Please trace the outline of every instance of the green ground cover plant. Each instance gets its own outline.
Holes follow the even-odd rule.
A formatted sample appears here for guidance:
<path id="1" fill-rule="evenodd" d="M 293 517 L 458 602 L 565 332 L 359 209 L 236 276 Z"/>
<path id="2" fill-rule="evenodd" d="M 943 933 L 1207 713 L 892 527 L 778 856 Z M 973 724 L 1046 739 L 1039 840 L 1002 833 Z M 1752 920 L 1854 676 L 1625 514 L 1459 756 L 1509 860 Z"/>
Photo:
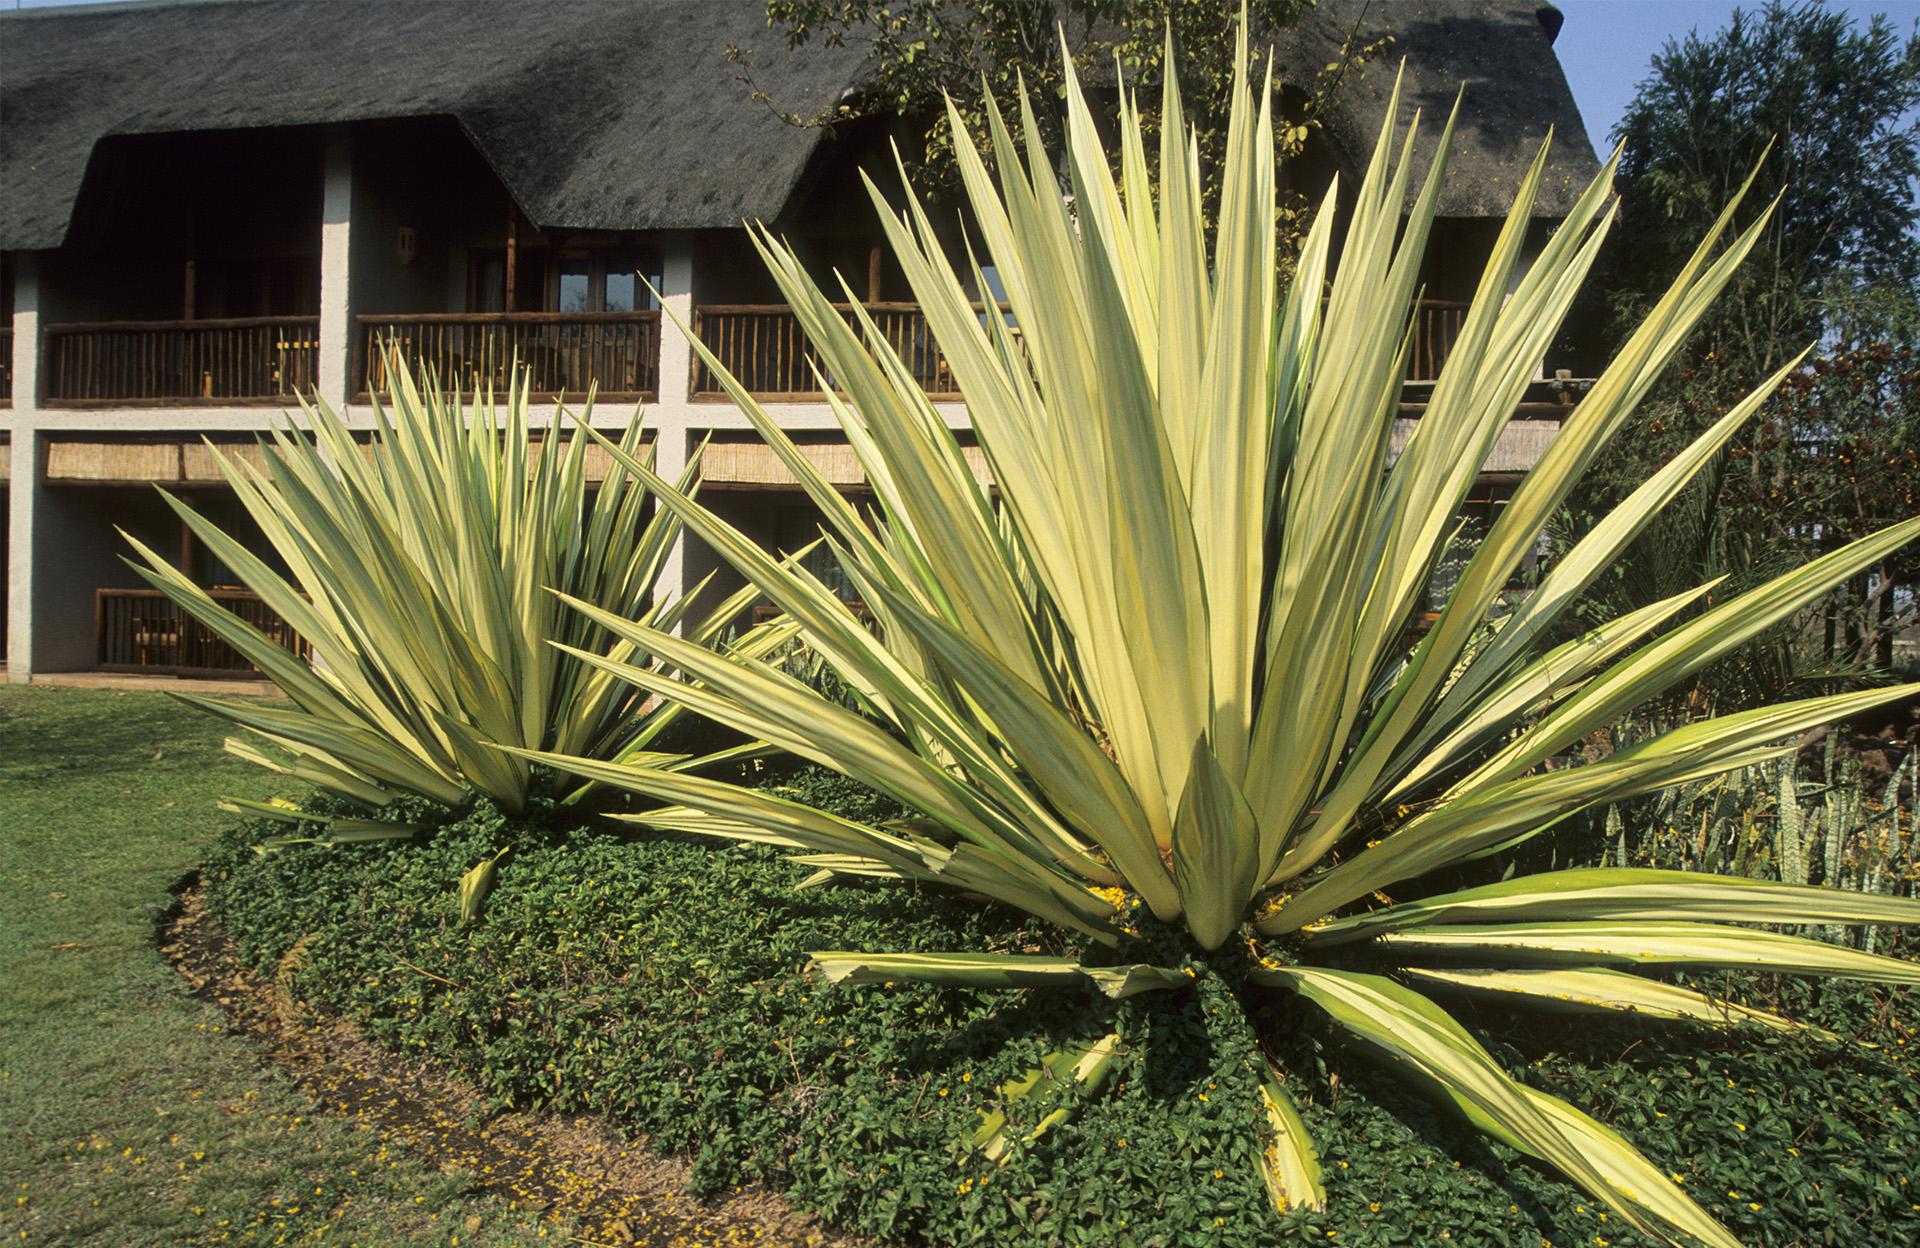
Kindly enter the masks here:
<path id="1" fill-rule="evenodd" d="M 895 1242 L 942 1245 L 1253 1248 L 1272 1244 L 1589 1246 L 1649 1243 L 1565 1180 L 1473 1129 L 1375 1065 L 1297 1003 L 1275 999 L 1259 1022 L 1288 1062 L 1316 1077 L 1300 1108 L 1329 1174 L 1326 1210 L 1267 1211 L 1251 1131 L 1259 1078 L 1173 996 L 1145 993 L 1109 1012 L 1093 992 L 1034 994 L 901 983 L 858 994 L 832 990 L 799 974 L 811 948 L 885 942 L 904 950 L 1071 951 L 1068 940 L 1017 911 L 930 889 L 885 884 L 794 890 L 808 872 L 767 847 L 714 848 L 538 810 L 480 925 L 462 923 L 448 887 L 502 817 L 482 805 L 415 844 L 255 849 L 272 824 L 230 831 L 207 864 L 213 908 L 253 965 L 269 969 L 298 940 L 307 953 L 294 990 L 360 1022 L 387 1045 L 452 1067 L 502 1103 L 604 1114 L 659 1149 L 695 1158 L 695 1183 L 709 1190 L 759 1180 L 839 1225 Z M 1464 1009 L 1472 1032 L 1528 1085 L 1578 1102 L 1657 1161 L 1716 1218 L 1752 1245 L 1901 1243 L 1920 1235 L 1910 1158 L 1920 1149 L 1920 1095 L 1911 990 L 1714 977 L 1695 985 L 1881 1046 L 1874 1051 L 1792 1034 L 1732 1033 L 1687 1023 Z M 998 1090 L 1057 1052 L 1090 1045 L 1116 1027 L 1123 1040 L 1100 1093 L 1011 1102 Z M 769 790 L 867 820 L 897 816 L 896 804 L 820 768 L 760 778 Z M 1075 1112 L 1072 1129 L 1051 1131 L 997 1165 L 965 1144 L 984 1114 L 1005 1109 L 1024 1132 L 1062 1103 Z"/>
<path id="2" fill-rule="evenodd" d="M 265 798 L 270 777 L 222 753 L 219 726 L 159 694 L 0 686 L 0 1043 L 0 1241 L 19 1245 L 109 1248 L 317 1243 L 386 1248 L 396 1244 L 531 1245 L 563 1241 L 566 1231 L 491 1199 L 474 1198 L 466 1181 L 380 1143 L 375 1133 L 320 1114 L 290 1082 L 259 1065 L 243 1041 L 224 1032 L 221 1010 L 195 999 L 157 951 L 154 931 L 175 884 L 207 849 L 212 803 L 223 794 Z"/>

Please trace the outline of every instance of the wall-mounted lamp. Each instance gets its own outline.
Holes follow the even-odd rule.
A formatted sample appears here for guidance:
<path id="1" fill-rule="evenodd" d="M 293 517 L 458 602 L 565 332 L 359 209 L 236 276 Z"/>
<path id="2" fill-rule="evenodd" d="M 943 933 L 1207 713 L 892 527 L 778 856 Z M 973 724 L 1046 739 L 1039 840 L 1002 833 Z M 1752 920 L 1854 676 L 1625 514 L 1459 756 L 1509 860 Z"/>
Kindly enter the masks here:
<path id="1" fill-rule="evenodd" d="M 415 260 L 417 253 L 417 234 L 414 228 L 401 225 L 397 232 L 396 246 L 399 263 L 404 266 L 410 266 Z"/>

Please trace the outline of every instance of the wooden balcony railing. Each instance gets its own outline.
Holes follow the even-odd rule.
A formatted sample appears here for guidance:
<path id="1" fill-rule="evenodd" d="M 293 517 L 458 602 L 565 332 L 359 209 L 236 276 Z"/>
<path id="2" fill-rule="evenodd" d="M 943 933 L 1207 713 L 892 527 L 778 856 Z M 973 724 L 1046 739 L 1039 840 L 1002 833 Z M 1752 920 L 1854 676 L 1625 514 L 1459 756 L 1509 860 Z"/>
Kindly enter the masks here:
<path id="1" fill-rule="evenodd" d="M 639 312 L 420 314 L 359 317 L 362 393 L 381 393 L 388 388 L 384 350 L 395 346 L 415 371 L 429 371 L 443 383 L 469 392 L 489 387 L 504 395 L 515 363 L 528 371 L 531 393 L 540 398 L 583 398 L 594 384 L 602 397 L 624 399 L 652 399 L 658 392 L 660 312 Z"/>
<path id="2" fill-rule="evenodd" d="M 813 367 L 823 364 L 793 313 L 784 305 L 706 305 L 694 309 L 694 328 L 700 338 L 757 399 L 777 401 L 807 401 L 823 397 Z M 890 346 L 905 361 L 930 396 L 948 398 L 959 397 L 947 361 L 932 338 L 918 306 L 911 303 L 877 303 L 864 305 Z M 1407 380 L 1421 383 L 1435 380 L 1460 331 L 1467 305 L 1455 301 L 1423 300 L 1415 308 Z M 726 393 L 711 370 L 695 359 L 692 394 L 699 398 L 722 398 Z M 851 321 L 852 305 L 835 305 Z"/>
<path id="3" fill-rule="evenodd" d="M 811 401 L 824 396 L 813 369 L 826 367 L 787 305 L 707 305 L 694 308 L 694 331 L 756 398 L 777 401 Z M 899 301 L 863 304 L 883 336 L 931 397 L 959 397 L 947 360 L 940 351 L 917 304 Z M 695 398 L 718 398 L 726 396 L 717 377 L 696 357 L 691 391 Z M 834 305 L 852 323 L 853 305 Z"/>
<path id="4" fill-rule="evenodd" d="M 44 329 L 43 401 L 49 406 L 74 407 L 284 403 L 314 387 L 317 373 L 318 317 L 266 317 L 187 321 L 130 321 L 50 325 Z"/>
<path id="5" fill-rule="evenodd" d="M 96 591 L 97 658 L 100 670 L 198 676 L 244 676 L 258 674 L 253 666 L 199 622 L 155 589 L 100 589 Z M 252 591 L 215 589 L 210 596 L 303 659 L 309 655 L 309 645 Z"/>
<path id="6" fill-rule="evenodd" d="M 1408 356 L 1407 380 L 1413 382 L 1430 382 L 1438 379 L 1442 367 L 1459 335 L 1468 306 L 1465 302 L 1426 299 L 1415 304 L 1412 325 L 1412 336 Z"/>
<path id="7" fill-rule="evenodd" d="M 10 405 L 12 399 L 13 377 L 13 357 L 14 331 L 10 326 L 0 327 L 0 406 Z"/>

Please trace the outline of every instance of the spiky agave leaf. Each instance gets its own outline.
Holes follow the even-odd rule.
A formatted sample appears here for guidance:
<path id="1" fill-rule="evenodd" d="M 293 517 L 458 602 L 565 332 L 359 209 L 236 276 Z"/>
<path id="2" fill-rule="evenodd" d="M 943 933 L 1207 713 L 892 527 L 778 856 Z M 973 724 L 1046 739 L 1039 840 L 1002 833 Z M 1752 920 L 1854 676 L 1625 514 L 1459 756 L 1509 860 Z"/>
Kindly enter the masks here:
<path id="1" fill-rule="evenodd" d="M 788 615 L 809 645 L 872 712 L 857 716 L 796 683 L 600 610 L 585 613 L 632 650 L 602 669 L 890 794 L 925 816 L 918 826 L 872 827 L 711 780 L 652 768 L 548 760 L 671 803 L 658 826 L 790 847 L 807 867 L 949 884 L 993 897 L 1111 945 L 1088 964 L 976 954 L 817 954 L 830 978 L 1197 990 L 1213 1003 L 1265 984 L 1311 1002 L 1499 1138 L 1560 1168 L 1642 1230 L 1673 1243 L 1732 1239 L 1615 1133 L 1515 1081 L 1441 1008 L 1401 979 L 1701 1019 L 1718 1005 L 1608 965 L 1672 961 L 1907 979 L 1912 969 L 1732 923 L 1825 921 L 1920 923 L 1920 904 L 1664 873 L 1568 872 L 1354 916 L 1378 891 L 1501 851 L 1582 809 L 1765 761 L 1805 729 L 1912 694 L 1912 687 L 1809 699 L 1686 726 L 1595 762 L 1541 769 L 1544 761 L 1920 535 L 1919 518 L 1858 541 L 1771 583 L 1681 616 L 1712 584 L 1555 645 L 1567 608 L 1789 373 L 1778 373 L 1621 504 L 1489 633 L 1501 592 L 1555 510 L 1654 383 L 1760 235 L 1769 213 L 1737 231 L 1731 204 L 1579 406 L 1473 554 L 1437 623 L 1409 656 L 1399 638 L 1465 497 L 1551 343 L 1612 221 L 1610 161 L 1533 259 L 1522 258 L 1546 152 L 1528 170 L 1414 436 L 1391 457 L 1411 311 L 1448 149 L 1444 133 L 1423 187 L 1410 184 L 1415 125 L 1395 149 L 1396 97 L 1335 254 L 1330 191 L 1286 292 L 1276 288 L 1271 94 L 1238 83 L 1212 240 L 1172 74 L 1166 77 L 1157 189 L 1130 101 L 1122 109 L 1118 187 L 1080 89 L 1069 80 L 1068 207 L 1052 159 L 987 101 L 997 183 L 970 142 L 955 145 L 975 225 L 1006 292 L 1010 315 L 973 302 L 987 284 L 973 255 L 957 266 L 915 198 L 897 210 L 873 190 L 883 227 L 961 389 L 999 493 L 984 489 L 909 369 L 861 313 L 850 326 L 785 245 L 762 230 L 756 243 L 820 357 L 832 408 L 875 491 L 871 530 L 702 344 L 692 344 L 825 515 L 825 535 L 882 627 L 872 632 L 817 580 L 776 560 L 624 450 L 613 452 L 685 524 Z M 1314 1204 L 1320 1183 L 1298 1114 L 1269 1093 L 1265 1175 L 1277 1200 Z"/>
<path id="2" fill-rule="evenodd" d="M 680 527 L 618 462 L 596 489 L 587 479 L 590 439 L 555 428 L 539 441 L 529 426 L 524 377 L 502 401 L 417 385 L 396 353 L 387 364 L 395 388 L 367 445 L 325 404 L 303 404 L 304 430 L 289 426 L 262 440 L 266 468 L 209 447 L 223 474 L 288 570 L 284 574 L 177 497 L 162 495 L 201 541 L 312 646 L 310 664 L 222 606 L 165 558 L 129 536 L 146 579 L 281 686 L 291 707 L 194 697 L 184 699 L 264 738 L 286 754 L 236 740 L 228 745 L 240 757 L 362 802 L 379 804 L 400 791 L 458 804 L 474 789 L 514 812 L 525 806 L 532 778 L 526 760 L 492 747 L 500 744 L 611 758 L 643 750 L 684 710 L 673 703 L 640 715 L 631 686 L 555 645 L 621 653 L 611 634 L 555 597 L 554 588 L 712 644 L 742 608 L 738 595 L 700 618 L 688 618 L 692 596 L 648 607 L 653 588 Z M 792 631 L 782 624 L 739 640 L 734 653 L 749 659 L 765 655 Z M 636 417 L 618 442 L 622 458 L 643 463 L 641 423 Z M 697 462 L 674 484 L 689 490 Z"/>

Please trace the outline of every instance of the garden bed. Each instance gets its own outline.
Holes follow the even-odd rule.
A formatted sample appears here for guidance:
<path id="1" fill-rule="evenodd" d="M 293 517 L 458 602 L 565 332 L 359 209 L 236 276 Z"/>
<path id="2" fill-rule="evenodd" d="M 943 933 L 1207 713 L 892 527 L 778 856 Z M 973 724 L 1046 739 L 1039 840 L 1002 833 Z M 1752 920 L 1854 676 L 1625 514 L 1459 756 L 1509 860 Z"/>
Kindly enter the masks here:
<path id="1" fill-rule="evenodd" d="M 898 987 L 830 990 L 801 976 L 808 949 L 1075 951 L 1012 912 L 888 883 L 793 891 L 804 873 L 771 852 L 615 832 L 552 815 L 513 827 L 484 807 L 415 844 L 253 849 L 275 827 L 234 830 L 207 865 L 209 910 L 232 937 L 241 962 L 395 1055 L 431 1061 L 473 1088 L 472 1115 L 544 1110 L 631 1134 L 684 1163 L 689 1189 L 703 1197 L 757 1184 L 847 1231 L 897 1243 L 1039 1245 L 1493 1244 L 1618 1245 L 1640 1242 L 1575 1188 L 1458 1122 L 1294 1007 L 1278 1003 L 1263 1019 L 1270 1047 L 1316 1092 L 1303 1111 L 1321 1147 L 1331 1205 L 1324 1214 L 1273 1214 L 1252 1164 L 1257 1106 L 1251 1073 L 1213 1055 L 1189 1000 L 1156 993 L 1115 1006 L 1096 996 Z M 1911 1157 L 1920 1154 L 1920 1072 L 1908 1048 L 1915 1004 L 1908 993 L 1774 983 L 1771 1004 L 1882 1047 L 1875 1051 L 1749 1032 L 1726 1033 L 1634 1019 L 1596 1020 L 1486 1011 L 1470 1016 L 1484 1041 L 1528 1081 L 1587 1108 L 1680 1177 L 1700 1202 L 1751 1245 L 1920 1242 L 1920 1193 L 1910 1189 Z M 1105 1089 L 1076 1105 L 1074 1118 L 995 1166 L 963 1144 L 1002 1084 L 1038 1064 L 1042 1054 L 1119 1029 L 1125 1044 Z M 461 925 L 454 887 L 468 868 L 511 842 L 482 920 Z"/>
<path id="2" fill-rule="evenodd" d="M 262 1055 L 294 1080 L 324 1111 L 378 1129 L 384 1141 L 413 1150 L 439 1166 L 461 1170 L 475 1185 L 518 1208 L 538 1209 L 583 1243 L 656 1248 L 692 1248 L 753 1242 L 859 1248 L 859 1240 L 825 1231 L 815 1219 L 794 1215 L 784 1201 L 761 1190 L 736 1190 L 705 1202 L 686 1197 L 687 1168 L 587 1117 L 499 1109 L 432 1062 L 383 1049 L 347 1019 L 316 1013 L 288 990 L 303 958 L 297 946 L 283 956 L 271 975 L 256 972 L 240 960 L 229 936 L 209 914 L 198 876 L 186 881 L 161 931 L 161 951 L 199 997 L 224 1011 L 232 1030 L 260 1042 Z"/>

